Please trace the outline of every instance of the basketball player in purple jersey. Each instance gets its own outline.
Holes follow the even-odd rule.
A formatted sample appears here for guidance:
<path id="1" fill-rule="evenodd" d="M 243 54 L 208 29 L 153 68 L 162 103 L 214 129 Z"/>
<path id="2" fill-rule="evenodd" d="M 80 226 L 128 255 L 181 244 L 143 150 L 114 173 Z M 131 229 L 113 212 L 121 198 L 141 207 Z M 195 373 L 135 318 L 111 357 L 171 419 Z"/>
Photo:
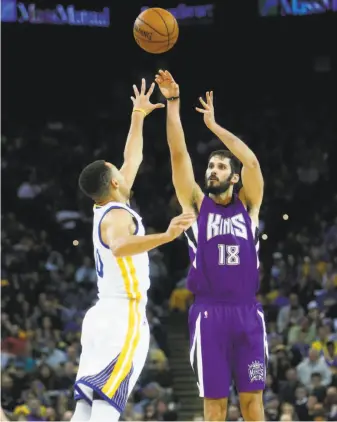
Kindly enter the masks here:
<path id="1" fill-rule="evenodd" d="M 259 212 L 263 196 L 263 178 L 257 157 L 244 142 L 217 124 L 214 117 L 213 92 L 206 93 L 206 102 L 200 98 L 203 107 L 196 110 L 203 114 L 205 124 L 223 143 L 229 150 L 214 151 L 209 159 L 205 177 L 206 185 L 205 195 L 195 181 L 192 164 L 187 149 L 180 117 L 179 87 L 169 72 L 159 71 L 156 81 L 162 93 L 167 99 L 167 133 L 172 165 L 173 181 L 178 199 L 184 211 L 195 210 L 198 219 L 187 235 L 192 263 L 188 278 L 188 287 L 196 297 L 189 314 L 191 350 L 190 357 L 192 366 L 198 378 L 200 396 L 204 398 L 204 415 L 207 422 L 225 420 L 230 386 L 233 378 L 238 391 L 242 415 L 246 421 L 264 421 L 262 393 L 265 386 L 267 349 L 265 325 L 262 308 L 256 301 L 256 294 L 259 286 L 258 233 Z M 243 166 L 241 173 L 243 187 L 237 196 L 232 190 L 240 178 L 240 161 Z"/>

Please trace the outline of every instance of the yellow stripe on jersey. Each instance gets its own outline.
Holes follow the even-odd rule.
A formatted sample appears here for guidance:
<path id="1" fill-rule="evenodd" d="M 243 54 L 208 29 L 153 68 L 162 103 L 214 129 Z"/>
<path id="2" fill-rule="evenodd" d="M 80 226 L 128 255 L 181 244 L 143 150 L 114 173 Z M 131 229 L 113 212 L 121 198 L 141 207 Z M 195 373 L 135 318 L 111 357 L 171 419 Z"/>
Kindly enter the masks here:
<path id="1" fill-rule="evenodd" d="M 109 398 L 113 397 L 123 381 L 127 376 L 131 369 L 134 356 L 140 337 L 141 315 L 139 308 L 139 300 L 136 299 L 142 297 L 138 289 L 139 287 L 139 282 L 136 275 L 136 271 L 130 256 L 124 260 L 123 258 L 117 258 L 118 267 L 119 266 L 129 300 L 129 310 L 128 325 L 125 343 L 119 356 L 115 366 L 109 378 L 103 387 L 102 392 L 106 394 Z"/>
<path id="2" fill-rule="evenodd" d="M 135 266 L 134 266 L 132 257 L 130 256 L 131 257 L 126 257 L 126 261 L 132 281 L 134 288 L 134 298 L 139 301 L 142 298 L 141 293 L 139 290 L 139 280 L 137 279 L 136 270 Z"/>
<path id="3" fill-rule="evenodd" d="M 121 272 L 122 280 L 123 278 L 124 285 L 127 295 L 128 298 L 131 299 L 134 297 L 134 290 L 132 284 L 132 280 L 129 275 L 127 266 L 126 265 L 124 258 L 117 258 L 116 260 Z"/>

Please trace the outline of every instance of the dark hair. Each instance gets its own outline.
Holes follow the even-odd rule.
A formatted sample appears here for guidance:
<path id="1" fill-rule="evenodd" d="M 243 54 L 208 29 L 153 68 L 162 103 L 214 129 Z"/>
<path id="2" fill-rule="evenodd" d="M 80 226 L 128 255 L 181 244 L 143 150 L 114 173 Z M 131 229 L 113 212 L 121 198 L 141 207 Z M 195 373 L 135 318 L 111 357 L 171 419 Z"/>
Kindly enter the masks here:
<path id="1" fill-rule="evenodd" d="M 316 377 L 320 377 L 321 379 L 322 376 L 320 372 L 314 372 L 311 374 L 311 378 Z"/>
<path id="2" fill-rule="evenodd" d="M 105 160 L 98 160 L 91 163 L 84 168 L 81 173 L 79 177 L 79 186 L 82 192 L 94 200 L 99 201 L 103 199 L 108 195 L 110 190 L 111 172 L 111 168 L 107 166 Z"/>
<path id="3" fill-rule="evenodd" d="M 229 158 L 231 166 L 232 172 L 232 173 L 236 173 L 239 174 L 240 172 L 241 163 L 240 162 L 229 150 L 216 150 L 218 151 L 213 151 L 210 155 L 208 159 L 208 163 L 213 156 L 218 156 L 222 159 L 227 158 Z"/>

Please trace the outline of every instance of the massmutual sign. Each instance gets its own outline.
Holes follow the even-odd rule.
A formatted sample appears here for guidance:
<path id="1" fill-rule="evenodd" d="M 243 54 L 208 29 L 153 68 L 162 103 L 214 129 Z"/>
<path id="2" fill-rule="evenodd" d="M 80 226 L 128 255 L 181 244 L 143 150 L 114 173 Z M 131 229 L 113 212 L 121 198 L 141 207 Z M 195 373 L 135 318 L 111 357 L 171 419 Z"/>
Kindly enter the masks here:
<path id="1" fill-rule="evenodd" d="M 58 4 L 52 8 L 43 8 L 39 7 L 34 3 L 28 3 L 18 2 L 15 0 L 1 0 L 1 22 L 11 22 L 35 24 L 61 25 L 99 27 L 109 27 L 110 23 L 110 11 L 108 7 L 105 7 L 99 11 L 89 10 L 79 10 L 73 5 L 68 5 Z"/>

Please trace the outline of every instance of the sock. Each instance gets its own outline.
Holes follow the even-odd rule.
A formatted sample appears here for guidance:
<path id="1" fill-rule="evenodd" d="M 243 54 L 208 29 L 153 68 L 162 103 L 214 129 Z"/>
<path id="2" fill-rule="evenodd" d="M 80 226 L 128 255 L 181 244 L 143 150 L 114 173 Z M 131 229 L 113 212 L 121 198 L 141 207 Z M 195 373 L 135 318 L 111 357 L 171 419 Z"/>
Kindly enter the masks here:
<path id="1" fill-rule="evenodd" d="M 102 421 L 116 422 L 118 421 L 120 417 L 120 413 L 110 404 L 107 401 L 103 400 L 93 400 L 92 410 L 90 420 L 90 422 L 98 422 Z"/>
<path id="2" fill-rule="evenodd" d="M 89 421 L 91 416 L 91 407 L 85 400 L 81 399 L 76 402 L 75 410 L 72 418 L 71 421 Z"/>

